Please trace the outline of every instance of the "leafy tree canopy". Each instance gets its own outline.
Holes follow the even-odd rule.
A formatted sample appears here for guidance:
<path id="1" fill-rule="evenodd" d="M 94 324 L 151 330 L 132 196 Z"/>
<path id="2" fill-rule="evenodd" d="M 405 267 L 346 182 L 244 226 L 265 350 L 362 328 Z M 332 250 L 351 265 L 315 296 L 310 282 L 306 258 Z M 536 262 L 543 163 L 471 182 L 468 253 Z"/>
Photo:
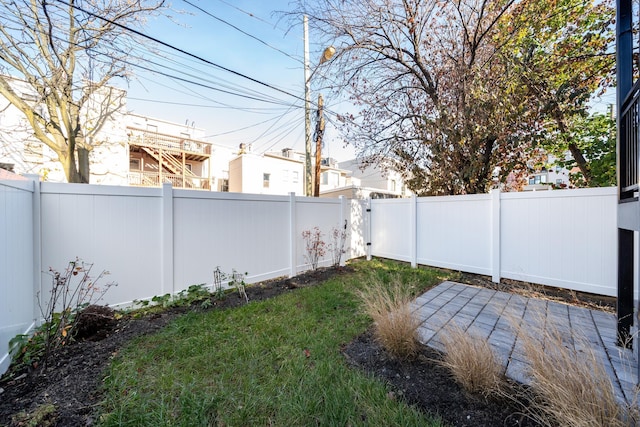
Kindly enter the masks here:
<path id="1" fill-rule="evenodd" d="M 402 0 L 365 0 L 353 2 L 321 0 L 300 6 L 299 13 L 307 13 L 320 42 L 337 46 L 337 53 L 327 70 L 331 77 L 326 82 L 337 94 L 346 94 L 356 106 L 355 111 L 340 117 L 345 140 L 357 147 L 360 156 L 368 163 L 391 162 L 405 177 L 411 189 L 420 194 L 457 194 L 485 192 L 496 178 L 504 181 L 512 170 L 525 168 L 528 152 L 552 127 L 562 133 L 567 118 L 584 111 L 589 98 L 596 89 L 607 85 L 613 64 L 613 56 L 608 54 L 613 10 L 608 3 L 577 0 Z"/>

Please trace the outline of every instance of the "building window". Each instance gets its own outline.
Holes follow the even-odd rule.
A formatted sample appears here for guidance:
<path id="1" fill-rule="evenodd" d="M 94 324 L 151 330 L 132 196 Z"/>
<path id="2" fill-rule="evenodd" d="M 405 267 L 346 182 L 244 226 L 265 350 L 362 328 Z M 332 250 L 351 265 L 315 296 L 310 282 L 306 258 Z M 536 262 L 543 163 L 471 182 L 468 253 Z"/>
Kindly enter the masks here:
<path id="1" fill-rule="evenodd" d="M 321 184 L 324 185 L 328 185 L 328 172 L 325 172 L 321 174 Z"/>
<path id="2" fill-rule="evenodd" d="M 535 175 L 530 177 L 529 180 L 529 185 L 544 184 L 548 183 L 547 182 L 547 176 L 546 174 L 543 174 L 539 175 Z"/>
<path id="3" fill-rule="evenodd" d="M 219 191 L 224 192 L 228 192 L 229 190 L 229 180 L 227 179 L 220 179 L 219 182 Z"/>
<path id="4" fill-rule="evenodd" d="M 185 163 L 185 169 L 189 171 L 190 172 L 194 171 L 193 170 L 192 167 L 194 166 L 190 163 Z"/>
<path id="5" fill-rule="evenodd" d="M 297 171 L 292 171 L 292 182 L 294 183 L 298 183 L 299 181 L 299 172 Z"/>
<path id="6" fill-rule="evenodd" d="M 390 190 L 393 192 L 397 191 L 396 190 L 396 180 L 394 180 L 392 179 L 390 183 L 390 188 L 391 186 Z"/>
<path id="7" fill-rule="evenodd" d="M 269 188 L 270 176 L 270 174 L 268 173 L 264 173 L 263 176 L 263 187 L 265 188 Z"/>
<path id="8" fill-rule="evenodd" d="M 137 159 L 130 159 L 130 170 L 140 171 L 141 169 L 141 159 L 135 158 Z"/>
<path id="9" fill-rule="evenodd" d="M 330 175 L 330 180 L 329 185 L 333 188 L 334 188 L 338 187 L 339 183 L 339 173 L 335 172 L 331 172 Z"/>

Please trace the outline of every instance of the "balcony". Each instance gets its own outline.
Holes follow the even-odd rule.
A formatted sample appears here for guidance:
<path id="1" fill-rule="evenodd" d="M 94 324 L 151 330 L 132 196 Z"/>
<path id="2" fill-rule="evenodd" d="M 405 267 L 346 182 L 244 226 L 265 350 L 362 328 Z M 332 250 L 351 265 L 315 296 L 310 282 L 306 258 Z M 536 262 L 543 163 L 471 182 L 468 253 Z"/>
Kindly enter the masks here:
<path id="1" fill-rule="evenodd" d="M 165 173 L 151 172 L 132 172 L 134 171 L 128 173 L 128 182 L 130 186 L 149 187 L 159 187 L 166 182 L 170 182 L 174 188 L 180 188 L 204 190 L 211 190 L 211 179 L 204 177 L 189 176 Z"/>
<path id="2" fill-rule="evenodd" d="M 620 117 L 619 142 L 619 175 L 620 201 L 624 201 L 637 198 L 638 192 L 638 183 L 639 179 L 638 170 L 639 155 L 638 144 L 640 137 L 640 82 L 637 82 L 634 86 L 622 105 Z"/>
<path id="3" fill-rule="evenodd" d="M 174 188 L 182 188 L 206 190 L 211 190 L 211 178 L 202 176 L 207 169 L 206 164 L 211 156 L 211 144 L 184 136 L 169 135 L 151 131 L 133 128 L 128 128 L 128 146 L 130 165 L 128 177 L 128 183 L 133 186 L 156 187 L 160 186 L 165 182 L 171 182 Z"/>
<path id="4" fill-rule="evenodd" d="M 200 161 L 207 160 L 211 155 L 211 144 L 186 137 L 163 134 L 155 132 L 134 128 L 128 128 L 129 134 L 129 144 L 131 151 L 145 147 L 154 150 L 161 150 L 174 155 L 184 155 L 187 160 Z"/>

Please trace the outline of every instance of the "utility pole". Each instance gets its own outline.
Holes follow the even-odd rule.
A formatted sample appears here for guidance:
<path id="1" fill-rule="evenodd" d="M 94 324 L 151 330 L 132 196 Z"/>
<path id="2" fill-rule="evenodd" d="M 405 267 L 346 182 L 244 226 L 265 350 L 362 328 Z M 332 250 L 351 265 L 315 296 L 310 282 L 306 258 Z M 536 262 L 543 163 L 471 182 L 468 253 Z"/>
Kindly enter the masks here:
<path id="1" fill-rule="evenodd" d="M 311 157 L 311 126 L 310 95 L 310 76 L 309 53 L 308 26 L 308 17 L 304 14 L 303 21 L 304 56 L 305 99 L 305 195 L 309 197 L 312 195 L 312 180 Z"/>
<path id="2" fill-rule="evenodd" d="M 315 164 L 315 174 L 314 197 L 319 197 L 320 190 L 320 184 L 322 148 L 323 132 L 324 134 L 325 124 L 323 112 L 323 99 L 322 94 L 318 94 L 318 105 L 316 127 L 315 135 L 316 141 Z"/>

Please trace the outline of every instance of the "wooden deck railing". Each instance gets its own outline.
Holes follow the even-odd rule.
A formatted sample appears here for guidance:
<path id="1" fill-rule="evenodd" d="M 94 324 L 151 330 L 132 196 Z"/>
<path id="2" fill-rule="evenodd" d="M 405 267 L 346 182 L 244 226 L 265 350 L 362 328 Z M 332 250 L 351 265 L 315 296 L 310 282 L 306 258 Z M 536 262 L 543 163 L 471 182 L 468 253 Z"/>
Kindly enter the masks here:
<path id="1" fill-rule="evenodd" d="M 141 146 L 145 146 L 170 150 L 175 151 L 194 153 L 211 156 L 211 144 L 206 142 L 196 140 L 184 137 L 169 135 L 133 128 L 128 128 L 131 133 L 129 143 Z"/>
<path id="2" fill-rule="evenodd" d="M 634 198 L 638 190 L 638 173 L 639 153 L 638 146 L 640 138 L 640 82 L 636 83 L 624 102 L 621 111 L 620 119 L 619 162 L 619 172 L 620 200 Z"/>
<path id="3" fill-rule="evenodd" d="M 198 177 L 179 175 L 165 173 L 161 174 L 157 172 L 129 172 L 128 177 L 129 185 L 145 187 L 160 187 L 163 182 L 170 182 L 174 188 L 183 188 L 205 190 L 211 190 L 211 182 L 209 178 L 203 177 Z"/>

